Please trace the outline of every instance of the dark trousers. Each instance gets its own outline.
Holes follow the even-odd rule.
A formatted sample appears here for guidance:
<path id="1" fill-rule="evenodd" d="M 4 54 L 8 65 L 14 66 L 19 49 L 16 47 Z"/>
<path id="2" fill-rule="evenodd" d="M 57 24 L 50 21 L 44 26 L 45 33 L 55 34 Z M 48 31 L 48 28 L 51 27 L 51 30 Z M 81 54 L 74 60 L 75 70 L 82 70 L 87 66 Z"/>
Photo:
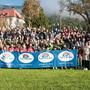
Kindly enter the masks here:
<path id="1" fill-rule="evenodd" d="M 89 61 L 85 60 L 82 60 L 82 67 L 84 68 L 88 68 L 90 71 L 90 61 L 88 60 Z"/>

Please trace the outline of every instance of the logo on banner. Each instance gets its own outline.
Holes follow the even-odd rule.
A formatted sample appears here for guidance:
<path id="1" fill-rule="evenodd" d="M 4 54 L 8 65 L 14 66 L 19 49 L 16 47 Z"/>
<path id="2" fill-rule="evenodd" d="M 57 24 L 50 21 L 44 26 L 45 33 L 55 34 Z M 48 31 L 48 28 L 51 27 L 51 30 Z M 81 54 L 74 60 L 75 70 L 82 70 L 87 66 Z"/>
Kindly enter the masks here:
<path id="1" fill-rule="evenodd" d="M 34 59 L 34 58 L 31 54 L 27 53 L 24 53 L 19 56 L 19 60 L 23 63 L 29 63 L 33 61 Z"/>
<path id="2" fill-rule="evenodd" d="M 54 55 L 48 52 L 44 52 L 42 53 L 38 56 L 38 60 L 41 62 L 46 63 L 50 62 L 54 59 Z"/>
<path id="3" fill-rule="evenodd" d="M 15 58 L 13 54 L 9 52 L 5 52 L 1 54 L 0 55 L 0 60 L 6 63 L 10 63 L 14 61 L 14 57 Z"/>
<path id="4" fill-rule="evenodd" d="M 67 51 L 65 51 L 61 52 L 58 56 L 59 60 L 62 61 L 69 61 L 73 60 L 74 56 L 75 55 L 71 52 Z"/>

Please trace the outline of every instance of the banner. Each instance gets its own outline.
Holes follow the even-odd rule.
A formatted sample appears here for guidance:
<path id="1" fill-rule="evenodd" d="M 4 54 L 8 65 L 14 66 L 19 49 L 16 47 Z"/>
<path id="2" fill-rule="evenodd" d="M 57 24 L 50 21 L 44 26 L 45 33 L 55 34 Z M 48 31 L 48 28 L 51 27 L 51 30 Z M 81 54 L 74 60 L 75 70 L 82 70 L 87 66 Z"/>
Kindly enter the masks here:
<path id="1" fill-rule="evenodd" d="M 42 52 L 44 51 L 38 52 L 32 52 L 34 53 L 29 52 L 29 53 L 25 52 L 21 53 L 23 52 L 12 52 L 4 51 L 0 51 L 0 68 L 45 68 L 60 67 L 76 67 L 78 65 L 77 54 L 78 53 L 77 50 L 54 50 L 52 51 L 46 51 Z"/>
<path id="2" fill-rule="evenodd" d="M 69 67 L 76 67 L 78 63 L 78 51 L 76 50 L 65 50 L 61 51 L 57 51 L 55 52 L 54 50 L 54 54 L 56 59 L 56 67 L 66 67 L 64 66 Z M 58 55 L 58 56 L 57 57 L 57 55 Z"/>

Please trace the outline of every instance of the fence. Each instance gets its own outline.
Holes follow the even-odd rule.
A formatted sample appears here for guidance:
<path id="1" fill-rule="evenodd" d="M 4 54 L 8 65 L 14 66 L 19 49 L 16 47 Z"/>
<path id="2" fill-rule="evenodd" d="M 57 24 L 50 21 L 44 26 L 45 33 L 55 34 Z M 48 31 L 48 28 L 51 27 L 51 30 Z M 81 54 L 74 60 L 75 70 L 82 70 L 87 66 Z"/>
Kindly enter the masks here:
<path id="1" fill-rule="evenodd" d="M 4 51 L 0 51 L 0 68 L 50 68 L 55 67 L 53 68 L 60 67 L 66 67 L 64 66 L 69 67 L 76 67 L 78 65 L 77 54 L 78 51 L 76 50 L 55 50 L 53 51 L 47 51 L 35 52 L 31 53 L 31 52 L 29 53 L 25 52 L 21 53 L 23 52 L 12 52 Z"/>

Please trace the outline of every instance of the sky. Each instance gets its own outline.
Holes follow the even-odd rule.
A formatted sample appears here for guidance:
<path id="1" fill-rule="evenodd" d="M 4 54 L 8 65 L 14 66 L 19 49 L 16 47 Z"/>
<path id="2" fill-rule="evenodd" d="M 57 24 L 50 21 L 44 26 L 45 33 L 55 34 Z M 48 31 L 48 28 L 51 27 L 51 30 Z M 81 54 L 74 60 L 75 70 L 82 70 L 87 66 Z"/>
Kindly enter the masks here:
<path id="1" fill-rule="evenodd" d="M 44 10 L 46 15 L 50 15 L 54 14 L 59 15 L 59 8 L 58 1 L 60 0 L 40 0 L 41 8 L 42 6 Z M 0 5 L 9 5 L 14 6 L 12 5 L 21 6 L 23 5 L 25 0 L 0 0 Z M 69 16 L 69 13 L 65 11 L 64 11 L 62 15 L 63 16 Z M 79 16 L 75 15 L 71 15 L 71 17 L 76 17 L 74 18 L 78 17 L 81 18 Z M 76 1 L 78 0 L 73 0 Z"/>
<path id="2" fill-rule="evenodd" d="M 59 9 L 58 11 L 59 7 L 58 9 L 58 5 L 57 1 L 59 0 L 40 0 L 41 6 L 41 8 L 42 6 L 46 14 L 49 13 L 47 14 L 58 13 Z M 24 1 L 25 0 L 0 0 L 0 5 L 15 5 L 19 6 L 23 5 Z"/>
<path id="3" fill-rule="evenodd" d="M 3 5 L 22 5 L 24 1 L 25 0 L 0 0 L 0 4 Z"/>
<path id="4" fill-rule="evenodd" d="M 58 0 L 41 0 L 41 5 L 44 9 L 46 13 L 50 13 L 50 14 L 54 13 L 58 13 L 59 11 L 59 9 Z"/>

